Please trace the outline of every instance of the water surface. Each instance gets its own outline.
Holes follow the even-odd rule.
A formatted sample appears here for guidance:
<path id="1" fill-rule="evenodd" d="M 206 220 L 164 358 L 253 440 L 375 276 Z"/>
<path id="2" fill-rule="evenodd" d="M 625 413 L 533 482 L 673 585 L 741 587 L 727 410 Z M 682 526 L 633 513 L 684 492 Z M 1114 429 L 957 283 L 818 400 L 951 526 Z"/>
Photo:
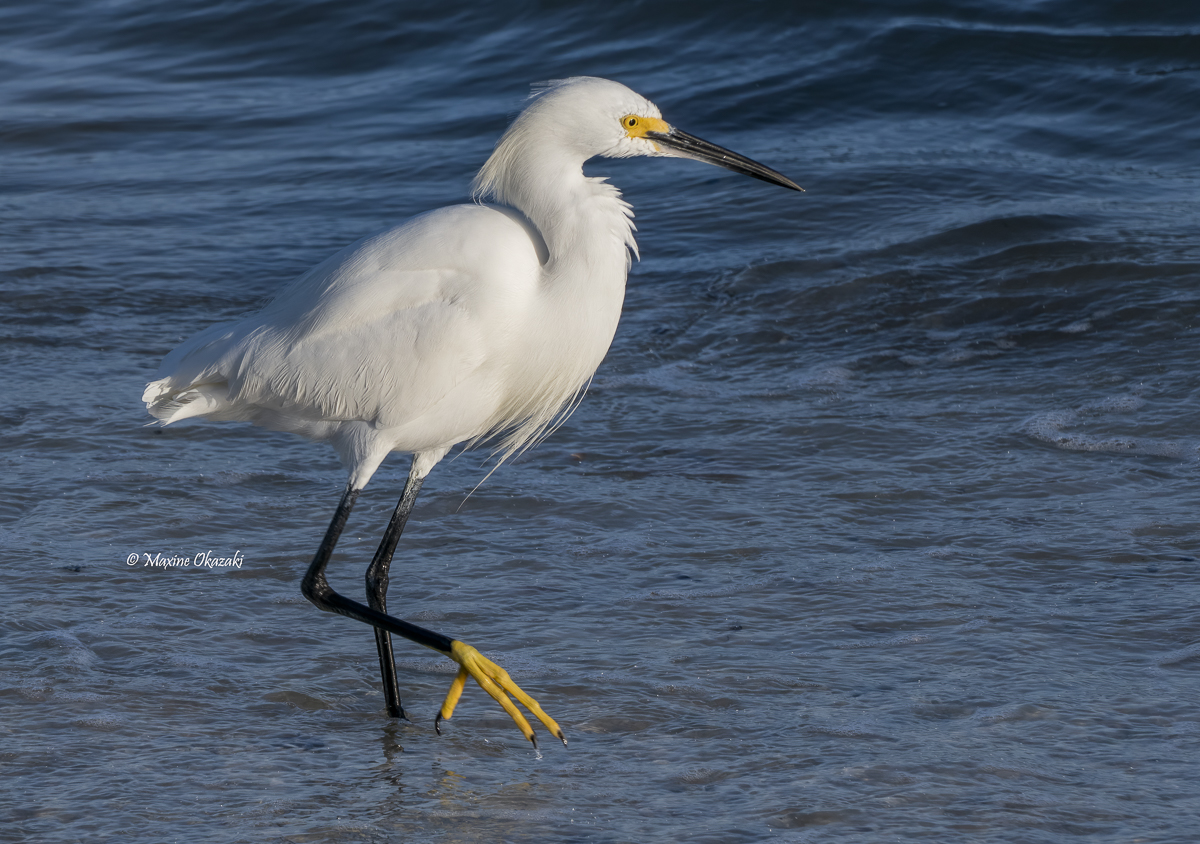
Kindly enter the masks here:
<path id="1" fill-rule="evenodd" d="M 4 603 L 0 625 L 0 838 L 16 841 L 857 841 L 1190 842 L 1200 826 L 1200 658 L 1197 323 L 1200 306 L 1200 16 L 1183 3 L 1037 2 L 515 4 L 236 2 L 9 4 L 0 10 L 1 314 Z M 615 344 L 578 411 L 550 440 L 487 479 L 486 450 L 443 462 L 428 479 L 394 565 L 391 606 L 408 618 L 473 643 L 504 665 L 565 727 L 572 745 L 532 751 L 499 708 L 473 687 L 440 738 L 431 723 L 454 668 L 417 648 L 398 647 L 407 724 L 385 718 L 370 630 L 312 608 L 298 587 L 345 480 L 331 448 L 237 424 L 149 426 L 138 397 L 164 353 L 197 330 L 251 311 L 281 285 L 351 241 L 424 210 L 467 199 L 469 182 L 534 81 L 582 74 L 614 77 L 656 101 L 673 124 L 772 165 L 809 189 L 803 196 L 689 161 L 596 161 L 637 209 L 640 251 Z M 353 594 L 402 485 L 406 461 L 393 456 L 363 494 L 330 575 Z M 240 557 L 241 567 L 144 567 L 142 556 L 194 557 Z"/>

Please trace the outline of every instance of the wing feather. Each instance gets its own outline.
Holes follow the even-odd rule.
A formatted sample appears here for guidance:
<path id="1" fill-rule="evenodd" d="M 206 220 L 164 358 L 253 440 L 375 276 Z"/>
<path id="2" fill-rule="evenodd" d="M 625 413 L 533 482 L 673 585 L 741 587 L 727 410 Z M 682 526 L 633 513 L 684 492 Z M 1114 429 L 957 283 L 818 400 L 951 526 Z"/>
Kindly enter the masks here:
<path id="1" fill-rule="evenodd" d="M 499 239 L 516 260 L 519 275 L 536 283 L 537 247 L 509 216 L 481 206 L 458 206 L 418 217 L 409 223 L 355 243 L 298 278 L 261 311 L 240 321 L 215 325 L 180 346 L 167 357 L 143 397 L 152 413 L 165 424 L 195 414 L 217 419 L 295 420 L 297 431 L 315 422 L 363 421 L 391 428 L 421 415 L 486 362 L 489 340 L 505 328 L 496 311 L 479 312 L 496 299 L 487 292 L 489 262 L 475 260 L 479 254 L 506 254 L 496 246 Z M 521 292 L 507 283 L 495 286 L 509 298 Z M 460 256 L 459 266 L 448 265 L 445 256 Z"/>

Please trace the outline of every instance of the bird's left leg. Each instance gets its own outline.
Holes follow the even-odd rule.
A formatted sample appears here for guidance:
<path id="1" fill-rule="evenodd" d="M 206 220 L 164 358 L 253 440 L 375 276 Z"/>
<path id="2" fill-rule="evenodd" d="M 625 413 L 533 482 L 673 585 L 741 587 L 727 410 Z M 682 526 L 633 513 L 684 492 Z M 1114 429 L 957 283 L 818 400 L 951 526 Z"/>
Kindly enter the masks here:
<path id="1" fill-rule="evenodd" d="M 365 575 L 368 605 L 372 609 L 386 614 L 386 595 L 389 583 L 389 568 L 397 545 L 424 480 L 417 474 L 417 460 L 414 456 L 406 484 L 376 553 Z M 376 626 L 374 630 L 381 671 L 382 682 L 388 714 L 393 717 L 405 718 L 399 693 L 390 633 Z"/>

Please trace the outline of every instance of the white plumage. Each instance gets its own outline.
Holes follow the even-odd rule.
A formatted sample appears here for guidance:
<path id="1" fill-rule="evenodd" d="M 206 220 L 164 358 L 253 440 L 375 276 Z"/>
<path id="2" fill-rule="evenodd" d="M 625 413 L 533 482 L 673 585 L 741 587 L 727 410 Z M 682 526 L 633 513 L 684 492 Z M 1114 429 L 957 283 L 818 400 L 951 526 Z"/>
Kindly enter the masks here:
<path id="1" fill-rule="evenodd" d="M 193 416 L 244 421 L 332 442 L 350 472 L 352 485 L 362 489 L 389 451 L 417 453 L 428 471 L 454 444 L 508 429 L 507 452 L 521 447 L 545 428 L 586 383 L 605 354 L 617 327 L 633 240 L 630 208 L 614 187 L 581 174 L 582 160 L 607 152 L 625 155 L 618 120 L 626 112 L 659 113 L 649 102 L 614 82 L 573 79 L 545 93 L 511 126 L 477 180 L 477 195 L 505 204 L 444 207 L 351 245 L 289 284 L 264 310 L 237 322 L 212 327 L 170 353 L 143 397 L 151 414 L 165 424 Z M 610 137 L 561 120 L 560 110 L 580 89 L 605 92 L 612 101 Z M 560 143 L 529 144 L 529 139 L 550 136 Z"/>
<path id="2" fill-rule="evenodd" d="M 142 396 L 150 413 L 164 425 L 192 417 L 247 422 L 332 443 L 349 472 L 347 493 L 305 582 L 306 593 L 319 606 L 354 617 L 447 653 L 478 679 L 476 657 L 443 645 L 453 641 L 381 614 L 391 550 L 381 550 L 371 567 L 384 581 L 368 608 L 325 592 L 323 569 L 355 497 L 392 450 L 414 454 L 408 486 L 389 532 L 398 537 L 422 479 L 453 445 L 501 434 L 505 456 L 529 444 L 550 427 L 586 385 L 611 343 L 620 315 L 631 252 L 636 254 L 631 208 L 604 179 L 584 177 L 581 165 L 594 156 L 673 155 L 700 159 L 799 190 L 797 186 L 773 170 L 669 127 L 652 103 L 615 81 L 576 77 L 544 88 L 508 129 L 475 180 L 475 198 L 494 202 L 437 209 L 350 245 L 288 285 L 262 310 L 235 322 L 211 326 L 170 353 Z M 383 666 L 385 690 L 396 681 Z M 449 699 L 440 716 L 448 718 L 454 704 Z"/>

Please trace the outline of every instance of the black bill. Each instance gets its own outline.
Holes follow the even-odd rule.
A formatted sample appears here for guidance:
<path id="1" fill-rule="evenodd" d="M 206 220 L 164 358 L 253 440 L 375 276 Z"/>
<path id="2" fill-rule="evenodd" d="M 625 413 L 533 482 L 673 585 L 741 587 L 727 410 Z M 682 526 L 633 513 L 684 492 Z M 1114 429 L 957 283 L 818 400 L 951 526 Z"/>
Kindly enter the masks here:
<path id="1" fill-rule="evenodd" d="M 767 182 L 803 192 L 801 187 L 780 173 L 753 160 L 672 127 L 667 133 L 647 132 L 644 136 L 678 156 L 717 165 Z"/>

